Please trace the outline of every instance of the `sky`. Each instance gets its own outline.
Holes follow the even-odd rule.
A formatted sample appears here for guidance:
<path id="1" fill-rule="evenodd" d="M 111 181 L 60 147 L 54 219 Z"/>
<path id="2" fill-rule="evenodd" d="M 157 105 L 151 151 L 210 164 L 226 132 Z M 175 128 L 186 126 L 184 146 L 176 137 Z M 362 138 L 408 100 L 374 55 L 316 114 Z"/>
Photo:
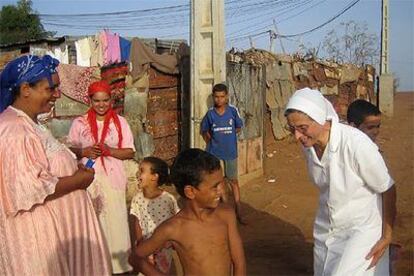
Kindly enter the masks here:
<path id="1" fill-rule="evenodd" d="M 274 22 L 280 35 L 292 35 L 308 31 L 325 23 L 334 18 L 331 22 L 305 35 L 286 38 L 281 39 L 283 47 L 287 53 L 293 53 L 299 50 L 299 45 L 303 43 L 307 48 L 318 47 L 330 30 L 338 29 L 341 22 L 355 21 L 361 25 L 366 24 L 369 33 L 374 34 L 378 37 L 378 48 L 381 28 L 381 0 L 225 0 L 226 42 L 226 49 L 233 47 L 239 50 L 250 49 L 250 35 L 255 48 L 270 49 L 270 40 L 267 31 L 274 28 Z M 68 35 L 83 35 L 94 34 L 103 28 L 107 28 L 123 36 L 134 37 L 153 37 L 169 39 L 185 39 L 189 42 L 189 0 L 69 0 L 33 0 L 33 8 L 41 17 L 42 22 L 46 30 L 55 31 L 57 36 Z M 399 91 L 414 91 L 414 0 L 390 0 L 390 70 L 399 80 Z M 273 49 L 277 52 L 282 52 L 281 41 L 277 39 Z M 18 1 L 6 0 L 0 0 L 0 6 L 14 4 Z M 345 11 L 351 4 L 355 4 Z"/>

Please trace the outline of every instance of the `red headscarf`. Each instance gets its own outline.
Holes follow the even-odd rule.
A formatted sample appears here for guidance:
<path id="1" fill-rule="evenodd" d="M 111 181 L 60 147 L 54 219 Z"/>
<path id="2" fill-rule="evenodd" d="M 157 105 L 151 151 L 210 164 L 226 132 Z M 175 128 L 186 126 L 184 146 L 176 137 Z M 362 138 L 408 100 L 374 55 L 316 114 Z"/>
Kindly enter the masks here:
<path id="1" fill-rule="evenodd" d="M 104 156 L 110 156 L 109 150 L 104 147 L 105 139 L 108 133 L 110 123 L 112 118 L 118 133 L 118 148 L 122 148 L 122 131 L 120 121 L 118 115 L 114 111 L 111 106 L 105 115 L 104 123 L 103 128 L 100 139 L 98 137 L 98 129 L 96 115 L 96 111 L 92 107 L 88 110 L 87 114 L 87 118 L 91 131 L 94 141 L 99 144 L 102 153 L 101 158 L 104 169 L 106 170 L 104 163 Z M 95 93 L 100 92 L 104 92 L 111 96 L 111 88 L 109 84 L 105 81 L 98 81 L 91 84 L 88 89 L 88 95 L 91 99 Z"/>

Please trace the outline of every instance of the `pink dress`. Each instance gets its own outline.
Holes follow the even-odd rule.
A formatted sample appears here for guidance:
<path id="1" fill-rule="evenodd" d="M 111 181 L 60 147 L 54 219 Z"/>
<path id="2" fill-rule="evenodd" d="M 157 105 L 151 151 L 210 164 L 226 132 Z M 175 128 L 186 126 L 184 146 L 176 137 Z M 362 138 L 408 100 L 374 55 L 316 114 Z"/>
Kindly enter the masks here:
<path id="1" fill-rule="evenodd" d="M 101 157 L 97 158 L 94 165 L 95 173 L 95 178 L 93 183 L 89 186 L 88 191 L 91 197 L 107 243 L 111 253 L 113 273 L 124 273 L 133 269 L 128 263 L 129 250 L 131 249 L 126 200 L 126 191 L 127 179 L 124 167 L 123 161 L 107 155 L 104 159 L 106 171 L 103 167 Z M 93 138 L 87 119 L 87 115 L 75 119 L 72 124 L 68 137 L 68 143 L 77 148 L 83 148 L 95 145 Z M 123 140 L 122 143 L 122 148 L 130 148 L 135 150 L 133 136 L 127 121 L 122 117 L 118 115 L 121 124 Z M 113 122 L 111 122 L 105 142 L 109 147 L 118 148 L 118 133 Z M 101 137 L 101 133 L 103 128 L 103 121 L 97 121 L 98 127 L 98 137 Z M 87 162 L 85 157 L 83 163 Z"/>
<path id="2" fill-rule="evenodd" d="M 0 115 L 0 253 L 0 275 L 111 275 L 110 259 L 91 201 L 86 191 L 78 190 L 53 200 L 44 201 L 47 196 L 53 194 L 59 177 L 70 176 L 77 170 L 77 163 L 70 151 L 56 140 L 46 128 L 36 124 L 22 111 L 9 107 Z"/>

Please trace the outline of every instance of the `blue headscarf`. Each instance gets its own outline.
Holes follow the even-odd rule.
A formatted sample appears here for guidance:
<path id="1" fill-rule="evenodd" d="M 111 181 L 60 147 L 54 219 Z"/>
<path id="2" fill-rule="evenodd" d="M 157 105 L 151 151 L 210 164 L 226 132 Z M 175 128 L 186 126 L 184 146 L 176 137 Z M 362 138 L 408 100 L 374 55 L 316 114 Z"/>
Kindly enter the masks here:
<path id="1" fill-rule="evenodd" d="M 30 83 L 34 83 L 43 79 L 47 78 L 50 86 L 53 87 L 53 82 L 51 77 L 56 71 L 59 61 L 48 55 L 41 57 L 30 55 L 24 55 L 8 63 L 0 75 L 0 113 L 10 105 L 12 104 L 13 98 L 13 91 L 25 82 Z"/>

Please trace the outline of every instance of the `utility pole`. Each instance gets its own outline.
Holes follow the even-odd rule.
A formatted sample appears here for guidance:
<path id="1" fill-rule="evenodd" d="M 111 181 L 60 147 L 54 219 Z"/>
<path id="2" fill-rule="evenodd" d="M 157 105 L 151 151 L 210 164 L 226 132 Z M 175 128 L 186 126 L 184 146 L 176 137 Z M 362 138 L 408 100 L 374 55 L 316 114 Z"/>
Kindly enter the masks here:
<path id="1" fill-rule="evenodd" d="M 269 34 L 270 42 L 269 51 L 272 52 L 273 52 L 273 44 L 275 36 L 274 32 L 271 30 L 269 30 Z"/>
<path id="2" fill-rule="evenodd" d="M 274 18 L 273 20 L 274 32 L 275 37 L 273 38 L 277 39 L 275 38 L 279 38 L 280 43 L 283 54 L 286 54 L 285 50 L 283 45 L 282 38 L 279 34 L 279 32 L 276 24 L 276 20 Z"/>
<path id="3" fill-rule="evenodd" d="M 389 7 L 388 9 L 389 4 L 388 0 L 382 0 L 382 15 L 381 36 L 381 49 L 380 70 L 380 75 L 387 74 L 389 73 L 388 67 L 389 57 L 389 13 L 388 15 Z"/>
<path id="4" fill-rule="evenodd" d="M 254 48 L 254 42 L 252 36 L 249 36 L 249 41 L 251 49 L 252 48 Z"/>
<path id="5" fill-rule="evenodd" d="M 225 24 L 224 17 L 224 0 L 191 0 L 191 11 L 190 15 L 191 27 L 190 34 L 191 32 L 191 63 L 190 68 L 191 72 L 190 113 L 190 147 L 205 148 L 205 143 L 200 134 L 200 125 L 203 117 L 212 103 L 211 95 L 212 91 L 212 85 L 226 81 L 226 53 L 224 29 Z"/>
<path id="6" fill-rule="evenodd" d="M 389 0 L 382 0 L 382 14 L 381 37 L 381 50 L 380 65 L 379 88 L 379 95 L 377 95 L 377 104 L 379 108 L 385 115 L 392 116 L 393 114 L 393 108 L 394 86 L 394 79 L 392 75 L 389 71 L 389 36 L 390 32 L 389 25 Z"/>

